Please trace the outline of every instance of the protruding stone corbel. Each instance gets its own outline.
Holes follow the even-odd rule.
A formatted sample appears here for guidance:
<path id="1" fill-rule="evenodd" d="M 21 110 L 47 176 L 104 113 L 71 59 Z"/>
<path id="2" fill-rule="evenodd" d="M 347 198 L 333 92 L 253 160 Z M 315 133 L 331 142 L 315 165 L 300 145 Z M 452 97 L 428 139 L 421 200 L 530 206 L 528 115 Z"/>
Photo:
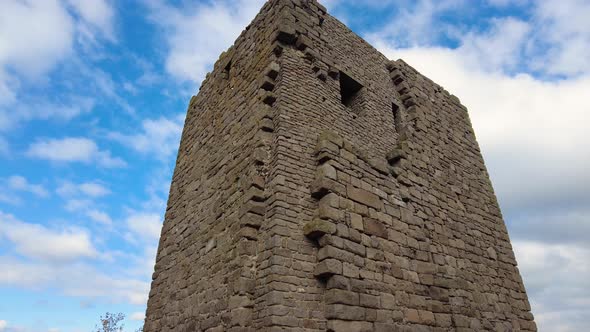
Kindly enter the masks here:
<path id="1" fill-rule="evenodd" d="M 303 231 L 305 236 L 313 240 L 317 240 L 325 235 L 331 235 L 336 233 L 336 225 L 331 222 L 327 220 L 315 219 L 305 225 Z"/>

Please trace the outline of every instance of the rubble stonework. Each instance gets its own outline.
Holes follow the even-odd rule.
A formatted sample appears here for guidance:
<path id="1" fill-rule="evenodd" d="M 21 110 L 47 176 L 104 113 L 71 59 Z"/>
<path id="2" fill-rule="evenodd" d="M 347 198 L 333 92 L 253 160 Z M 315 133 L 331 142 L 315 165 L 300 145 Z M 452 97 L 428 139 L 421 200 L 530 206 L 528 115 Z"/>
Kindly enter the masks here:
<path id="1" fill-rule="evenodd" d="M 316 0 L 269 0 L 236 42 L 217 62 L 189 106 L 160 241 L 144 332 L 179 331 L 337 331 L 537 331 L 503 219 L 466 110 L 456 98 L 401 60 L 392 62 L 326 12 Z"/>

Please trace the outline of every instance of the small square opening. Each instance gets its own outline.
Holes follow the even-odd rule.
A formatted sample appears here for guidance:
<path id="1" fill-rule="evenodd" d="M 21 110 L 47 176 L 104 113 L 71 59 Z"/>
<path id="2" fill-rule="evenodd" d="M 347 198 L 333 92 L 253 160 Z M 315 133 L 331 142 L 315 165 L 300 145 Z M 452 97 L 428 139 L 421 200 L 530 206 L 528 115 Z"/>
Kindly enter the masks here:
<path id="1" fill-rule="evenodd" d="M 340 84 L 341 101 L 344 105 L 349 107 L 353 105 L 363 87 L 363 85 L 356 81 L 354 79 L 342 72 L 341 71 L 339 76 Z"/>

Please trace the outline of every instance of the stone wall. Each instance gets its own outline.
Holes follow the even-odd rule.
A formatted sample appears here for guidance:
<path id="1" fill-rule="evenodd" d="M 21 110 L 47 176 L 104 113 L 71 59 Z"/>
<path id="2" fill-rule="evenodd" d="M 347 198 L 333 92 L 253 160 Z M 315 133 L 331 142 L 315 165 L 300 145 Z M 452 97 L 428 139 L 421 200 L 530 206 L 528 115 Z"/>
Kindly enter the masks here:
<path id="1" fill-rule="evenodd" d="M 390 61 L 334 18 L 315 0 L 270 0 L 229 51 L 223 54 L 190 106 L 180 148 L 149 301 L 145 331 L 513 331 L 537 331 L 502 217 L 466 110 L 459 100 L 400 60 Z"/>

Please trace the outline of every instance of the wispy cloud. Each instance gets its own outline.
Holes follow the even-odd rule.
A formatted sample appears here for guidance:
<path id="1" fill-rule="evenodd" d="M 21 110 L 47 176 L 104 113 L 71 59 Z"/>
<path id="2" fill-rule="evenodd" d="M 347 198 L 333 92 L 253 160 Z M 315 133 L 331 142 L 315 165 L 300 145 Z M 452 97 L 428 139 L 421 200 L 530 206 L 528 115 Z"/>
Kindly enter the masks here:
<path id="1" fill-rule="evenodd" d="M 103 299 L 110 303 L 117 302 L 123 302 L 138 305 L 144 305 L 147 301 L 150 283 L 144 279 L 125 276 L 124 270 L 115 272 L 106 268 L 104 272 L 88 264 L 75 262 L 71 264 L 61 265 L 54 265 L 43 262 L 31 263 L 13 258 L 0 256 L 0 265 L 12 268 L 0 270 L 0 284 L 35 289 L 49 287 L 56 289 L 63 294 L 67 296 L 94 299 Z"/>
<path id="2" fill-rule="evenodd" d="M 132 314 L 131 314 L 129 318 L 132 320 L 137 321 L 144 321 L 145 317 L 145 313 L 143 312 L 136 312 Z"/>
<path id="3" fill-rule="evenodd" d="M 32 224 L 23 222 L 17 219 L 13 216 L 0 211 L 0 237 L 3 237 L 13 244 L 16 252 L 27 257 L 43 261 L 56 262 L 65 262 L 75 260 L 84 257 L 96 257 L 98 253 L 94 247 L 87 232 L 80 229 L 61 229 L 57 230 L 51 229 L 39 224 Z"/>
<path id="4" fill-rule="evenodd" d="M 160 215 L 154 213 L 134 212 L 127 218 L 126 223 L 129 229 L 134 236 L 137 236 L 141 239 L 145 239 L 153 241 L 159 239 L 162 226 L 162 219 Z"/>
<path id="5" fill-rule="evenodd" d="M 40 197 L 44 198 L 49 196 L 49 192 L 45 188 L 45 187 L 39 184 L 33 184 L 28 181 L 25 177 L 17 175 L 13 175 L 5 180 L 8 187 L 16 191 L 21 191 L 28 192 Z"/>
<path id="6" fill-rule="evenodd" d="M 4 46 L 0 50 L 0 106 L 14 103 L 19 92 L 20 83 L 24 80 L 28 81 L 40 79 L 66 58 L 74 55 L 77 42 L 97 38 L 98 33 L 113 39 L 113 20 L 114 12 L 110 3 L 103 0 L 79 1 L 65 1 L 57 0 L 35 1 L 6 0 L 0 3 L 0 39 Z"/>
<path id="7" fill-rule="evenodd" d="M 242 0 L 232 1 L 224 0 L 209 2 L 193 2 L 191 6 L 185 2 L 183 7 L 177 7 L 160 0 L 144 0 L 150 10 L 153 22 L 161 27 L 168 46 L 168 53 L 166 59 L 166 68 L 169 73 L 180 80 L 187 81 L 200 82 L 222 51 L 228 48 L 238 36 L 241 31 L 254 17 L 263 4 L 265 0 Z"/>
<path id="8" fill-rule="evenodd" d="M 101 167 L 110 168 L 115 168 L 124 167 L 128 164 L 120 158 L 112 156 L 110 151 L 106 150 L 100 150 L 96 143 L 88 138 L 72 137 L 67 137 L 60 139 L 51 139 L 39 140 L 31 145 L 26 153 L 29 157 L 34 158 L 63 163 L 74 162 L 79 162 L 88 164 L 95 162 Z"/>
<path id="9" fill-rule="evenodd" d="M 95 198 L 102 197 L 110 194 L 112 191 L 103 184 L 98 181 L 92 181 L 76 184 L 69 181 L 64 181 L 56 190 L 57 193 L 62 196 L 69 197 L 83 195 Z"/>
<path id="10" fill-rule="evenodd" d="M 184 121 L 184 114 L 180 114 L 170 118 L 161 117 L 157 119 L 147 119 L 142 121 L 141 130 L 136 134 L 126 134 L 119 132 L 111 132 L 109 135 L 110 138 L 136 151 L 156 158 L 162 160 L 167 160 L 177 152 Z"/>

